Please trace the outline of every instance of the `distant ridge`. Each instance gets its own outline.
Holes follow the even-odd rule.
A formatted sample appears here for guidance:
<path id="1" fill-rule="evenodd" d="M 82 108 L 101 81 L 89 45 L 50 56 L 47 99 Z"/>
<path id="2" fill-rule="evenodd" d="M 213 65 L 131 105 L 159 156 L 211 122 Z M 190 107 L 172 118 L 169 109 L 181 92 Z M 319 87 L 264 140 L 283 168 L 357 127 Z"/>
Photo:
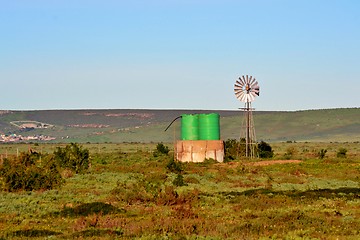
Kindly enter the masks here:
<path id="1" fill-rule="evenodd" d="M 221 117 L 221 139 L 239 138 L 243 116 L 242 110 L 196 110 L 120 109 L 82 109 L 80 110 L 40 110 L 22 111 L 0 110 L 0 134 L 4 135 L 39 136 L 49 136 L 52 142 L 171 142 L 180 137 L 180 124 L 179 120 L 165 133 L 164 128 L 175 118 L 183 114 L 218 112 Z M 287 111 L 254 111 L 254 118 L 257 140 L 275 141 L 360 141 L 360 108 L 338 108 L 334 109 Z"/>

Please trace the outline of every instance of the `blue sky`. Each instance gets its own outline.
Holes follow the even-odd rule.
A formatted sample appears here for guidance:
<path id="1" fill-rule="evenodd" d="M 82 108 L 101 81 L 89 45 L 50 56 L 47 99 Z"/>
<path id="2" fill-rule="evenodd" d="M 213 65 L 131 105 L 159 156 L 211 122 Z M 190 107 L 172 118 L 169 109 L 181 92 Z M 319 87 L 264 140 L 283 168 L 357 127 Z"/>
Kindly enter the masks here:
<path id="1" fill-rule="evenodd" d="M 10 0 L 0 0 L 0 109 L 13 110 L 46 109 L 125 109 L 236 109 L 244 105 L 235 98 L 233 89 L 236 79 L 242 75 L 252 75 L 258 80 L 261 90 L 260 95 L 252 105 L 258 110 L 296 110 L 349 107 L 359 107 L 360 97 L 360 1 L 342 0 L 304 0 L 298 1 L 286 0 L 225 0 L 219 1 L 191 0 L 142 0 L 121 1 L 91 0 Z"/>

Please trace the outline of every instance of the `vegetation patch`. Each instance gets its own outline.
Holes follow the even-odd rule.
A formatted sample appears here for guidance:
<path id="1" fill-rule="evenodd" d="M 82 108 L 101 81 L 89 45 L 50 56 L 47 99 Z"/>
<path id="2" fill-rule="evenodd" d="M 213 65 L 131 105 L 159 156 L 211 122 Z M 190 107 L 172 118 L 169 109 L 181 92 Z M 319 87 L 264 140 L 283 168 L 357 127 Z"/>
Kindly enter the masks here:
<path id="1" fill-rule="evenodd" d="M 153 154 L 157 149 L 157 144 L 87 144 L 80 149 L 89 149 L 89 167 L 78 173 L 72 168 L 59 164 L 53 154 L 59 147 L 64 151 L 67 145 L 40 144 L 31 146 L 33 152 L 16 158 L 16 149 L 29 149 L 29 145 L 0 145 L 0 151 L 9 153 L 15 149 L 15 155 L 3 158 L 2 171 L 8 162 L 20 161 L 25 170 L 41 168 L 43 173 L 51 159 L 60 177 L 67 170 L 67 178 L 60 178 L 62 183 L 51 189 L 9 191 L 5 186 L 5 178 L 1 175 L 0 214 L 0 239 L 42 239 L 46 238 L 61 239 L 234 239 L 358 239 L 360 235 L 360 161 L 358 143 L 288 143 L 270 143 L 274 154 L 273 159 L 262 159 L 250 160 L 240 156 L 226 163 L 219 163 L 209 160 L 202 163 L 180 163 L 173 159 L 172 148 L 166 153 Z M 296 149 L 292 157 L 302 160 L 295 164 L 283 158 L 290 146 Z M 346 158 L 336 157 L 340 147 L 347 148 Z M 317 154 L 322 148 L 327 150 L 325 157 L 321 160 Z M 270 161 L 274 164 L 263 164 Z"/>
<path id="2" fill-rule="evenodd" d="M 43 190 L 52 189 L 60 185 L 63 181 L 61 176 L 58 170 L 56 163 L 52 157 L 47 155 L 42 157 L 41 155 L 35 152 L 28 153 L 21 153 L 19 157 L 14 157 L 10 159 L 5 159 L 0 167 L 0 175 L 3 181 L 3 189 L 10 192 L 23 190 L 27 191 L 38 190 Z"/>

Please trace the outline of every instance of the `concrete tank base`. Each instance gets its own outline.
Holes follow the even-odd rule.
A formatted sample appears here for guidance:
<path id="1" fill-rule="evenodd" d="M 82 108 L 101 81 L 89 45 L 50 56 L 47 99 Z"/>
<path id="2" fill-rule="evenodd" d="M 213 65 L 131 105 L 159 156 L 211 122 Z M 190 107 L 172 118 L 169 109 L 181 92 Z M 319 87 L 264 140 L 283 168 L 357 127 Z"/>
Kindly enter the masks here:
<path id="1" fill-rule="evenodd" d="M 213 159 L 219 162 L 224 162 L 224 144 L 222 140 L 181 140 L 176 142 L 176 159 L 181 162 L 203 162 L 207 159 Z"/>

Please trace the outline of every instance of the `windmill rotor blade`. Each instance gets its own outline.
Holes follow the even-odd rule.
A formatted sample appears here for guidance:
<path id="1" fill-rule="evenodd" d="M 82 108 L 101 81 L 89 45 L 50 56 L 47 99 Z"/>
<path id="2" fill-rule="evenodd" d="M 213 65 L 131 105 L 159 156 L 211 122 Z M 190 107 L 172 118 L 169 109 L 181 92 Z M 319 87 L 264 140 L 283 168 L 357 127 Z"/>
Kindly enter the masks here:
<path id="1" fill-rule="evenodd" d="M 244 96 L 245 93 L 243 92 L 239 92 L 236 94 L 240 97 Z"/>
<path id="2" fill-rule="evenodd" d="M 235 94 L 239 94 L 244 92 L 244 91 L 240 89 L 241 90 L 234 90 Z"/>
<path id="3" fill-rule="evenodd" d="M 234 86 L 234 91 L 239 90 L 243 91 L 243 87 L 239 86 Z"/>
<path id="4" fill-rule="evenodd" d="M 251 82 L 251 75 L 250 78 L 247 79 L 247 84 L 249 84 L 250 86 Z"/>
<path id="5" fill-rule="evenodd" d="M 246 78 L 243 74 L 242 78 L 245 83 L 246 83 Z"/>
<path id="6" fill-rule="evenodd" d="M 245 78 L 243 74 L 241 78 L 243 85 L 247 84 L 246 83 Z"/>
<path id="7" fill-rule="evenodd" d="M 255 88 L 250 91 L 250 92 L 254 97 L 259 96 L 259 90 Z"/>
<path id="8" fill-rule="evenodd" d="M 252 101 L 256 98 L 251 94 L 249 94 L 249 98 L 251 102 Z"/>
<path id="9" fill-rule="evenodd" d="M 249 84 L 252 86 L 259 84 L 258 83 L 255 78 L 254 78 L 252 82 Z"/>
<path id="10" fill-rule="evenodd" d="M 235 84 L 237 84 L 241 86 L 243 85 L 243 82 L 240 80 L 242 79 L 238 80 L 237 80 Z"/>
<path id="11" fill-rule="evenodd" d="M 244 92 L 239 92 L 235 93 L 235 95 L 237 98 L 237 99 L 241 100 L 244 94 Z"/>
<path id="12" fill-rule="evenodd" d="M 235 87 L 234 92 L 242 92 L 243 91 L 242 88 L 236 88 Z"/>
<path id="13" fill-rule="evenodd" d="M 256 81 L 255 77 L 250 83 L 250 85 L 253 85 Z"/>
<path id="14" fill-rule="evenodd" d="M 235 92 L 239 91 L 243 91 L 245 90 L 241 87 L 235 87 L 234 90 Z"/>
<path id="15" fill-rule="evenodd" d="M 250 83 L 248 84 L 253 85 L 256 81 L 256 79 L 254 78 L 248 82 Z"/>
<path id="16" fill-rule="evenodd" d="M 252 78 L 252 76 L 250 74 L 249 82 L 251 82 Z"/>
<path id="17" fill-rule="evenodd" d="M 234 90 L 241 89 L 242 89 L 242 87 L 238 85 L 235 84 L 234 86 Z"/>
<path id="18" fill-rule="evenodd" d="M 254 90 L 259 90 L 259 86 L 258 85 L 254 85 L 254 87 L 253 85 L 251 89 Z"/>
<path id="19" fill-rule="evenodd" d="M 244 83 L 243 82 L 240 76 L 237 81 L 236 79 L 236 83 L 241 86 L 243 86 Z"/>
<path id="20" fill-rule="evenodd" d="M 257 96 L 257 93 L 253 92 L 251 94 L 253 101 L 254 101 Z"/>
<path id="21" fill-rule="evenodd" d="M 240 98 L 240 101 L 245 102 L 246 100 L 246 95 L 247 94 L 243 93 Z"/>
<path id="22" fill-rule="evenodd" d="M 243 86 L 240 82 L 236 81 L 237 82 L 233 85 L 236 87 L 242 88 Z"/>
<path id="23" fill-rule="evenodd" d="M 242 95 L 243 93 L 244 95 L 243 91 L 235 91 L 236 98 L 237 97 L 238 97 Z"/>
<path id="24" fill-rule="evenodd" d="M 252 84 L 251 87 L 251 88 L 255 88 L 258 87 L 258 82 L 256 82 Z"/>
<path id="25" fill-rule="evenodd" d="M 249 101 L 247 99 L 247 95 L 245 93 L 242 99 L 244 99 L 241 101 L 246 102 Z"/>

